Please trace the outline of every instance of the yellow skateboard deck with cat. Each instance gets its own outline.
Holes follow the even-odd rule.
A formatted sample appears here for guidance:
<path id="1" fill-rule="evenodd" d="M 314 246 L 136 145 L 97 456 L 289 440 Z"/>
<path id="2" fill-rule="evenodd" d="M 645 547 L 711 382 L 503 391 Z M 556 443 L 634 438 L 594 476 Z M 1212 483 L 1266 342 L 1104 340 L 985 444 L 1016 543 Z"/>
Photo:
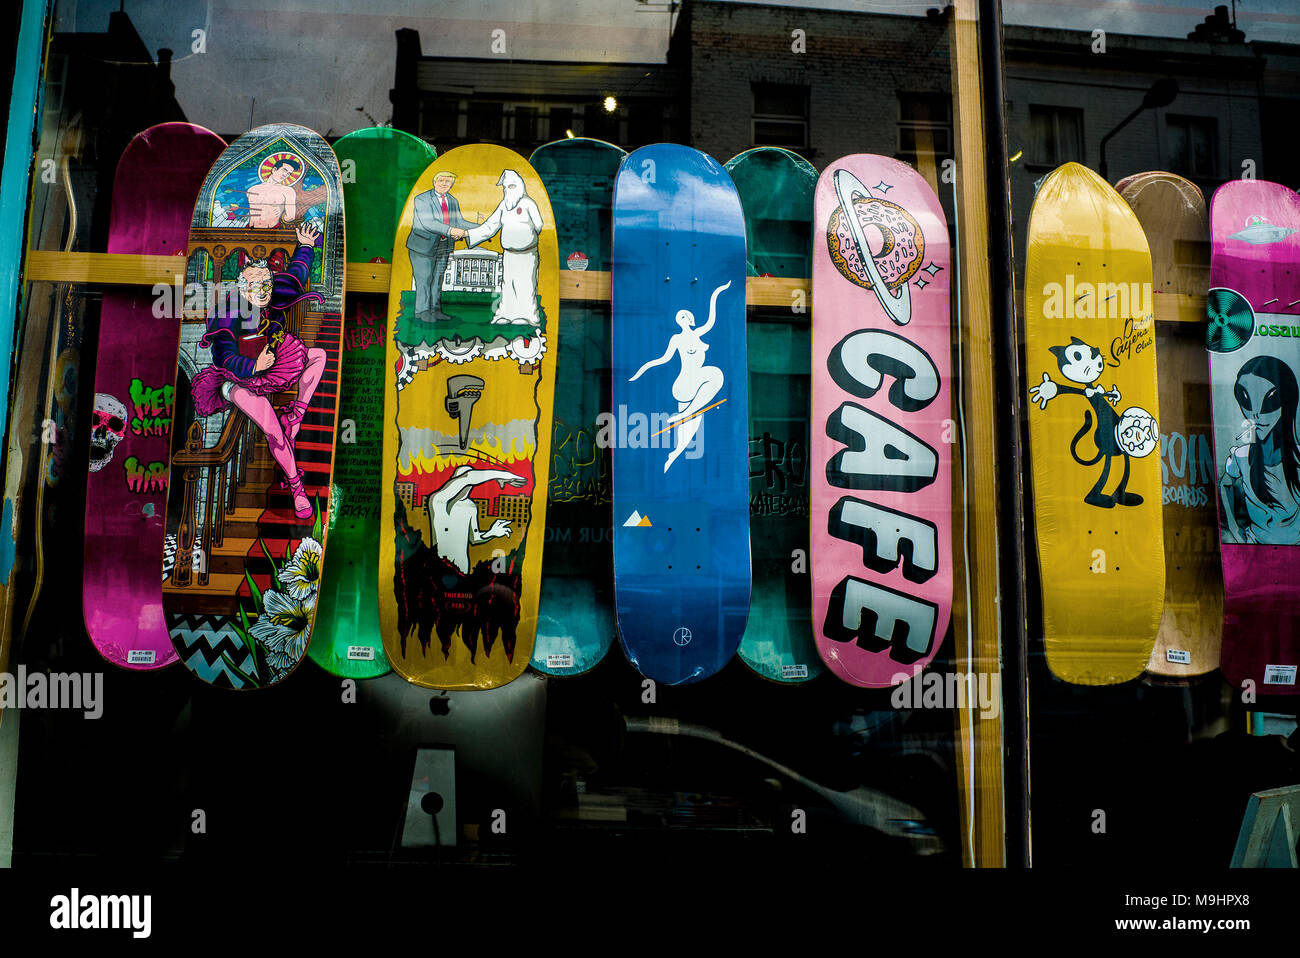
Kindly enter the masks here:
<path id="1" fill-rule="evenodd" d="M 1044 178 L 1035 199 L 1028 228 L 1026 275 L 1026 372 L 1034 510 L 1041 585 L 1043 634 L 1048 666 L 1059 679 L 1082 685 L 1115 684 L 1141 676 L 1151 654 L 1164 606 L 1165 570 L 1151 255 L 1143 230 L 1129 206 L 1102 178 L 1076 163 L 1067 163 Z"/>

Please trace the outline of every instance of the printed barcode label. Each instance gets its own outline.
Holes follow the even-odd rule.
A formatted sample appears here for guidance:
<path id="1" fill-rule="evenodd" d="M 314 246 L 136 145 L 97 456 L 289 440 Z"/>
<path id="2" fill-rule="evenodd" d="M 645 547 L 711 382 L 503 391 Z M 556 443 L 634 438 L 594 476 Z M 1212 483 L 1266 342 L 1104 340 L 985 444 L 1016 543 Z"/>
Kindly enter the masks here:
<path id="1" fill-rule="evenodd" d="M 375 658 L 375 651 L 373 647 L 367 646 L 349 646 L 347 652 L 347 660 L 373 661 Z"/>
<path id="2" fill-rule="evenodd" d="M 570 653 L 564 653 L 560 654 L 546 654 L 546 664 L 547 668 L 572 668 L 574 664 L 574 656 Z"/>
<path id="3" fill-rule="evenodd" d="M 808 667 L 804 664 L 782 665 L 782 677 L 786 679 L 799 679 L 808 677 Z"/>
<path id="4" fill-rule="evenodd" d="M 1190 652 L 1185 650 L 1166 649 L 1166 660 L 1169 663 L 1182 664 L 1191 664 L 1191 659 Z"/>
<path id="5" fill-rule="evenodd" d="M 1263 684 L 1272 685 L 1296 685 L 1297 665 L 1266 665 Z"/>
<path id="6" fill-rule="evenodd" d="M 129 650 L 127 659 L 128 664 L 137 665 L 147 665 L 154 664 L 156 660 L 156 652 L 153 650 Z"/>

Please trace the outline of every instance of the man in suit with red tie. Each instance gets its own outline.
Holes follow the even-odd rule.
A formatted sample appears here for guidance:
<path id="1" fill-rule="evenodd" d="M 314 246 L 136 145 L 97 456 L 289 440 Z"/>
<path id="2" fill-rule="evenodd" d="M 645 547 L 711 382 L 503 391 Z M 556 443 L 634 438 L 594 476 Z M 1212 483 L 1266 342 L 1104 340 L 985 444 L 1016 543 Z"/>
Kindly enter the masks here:
<path id="1" fill-rule="evenodd" d="M 450 192 L 456 178 L 454 173 L 441 172 L 436 175 L 432 189 L 416 196 L 413 206 L 413 221 L 407 244 L 411 262 L 416 295 L 415 317 L 425 323 L 451 319 L 440 307 L 443 276 L 456 240 L 465 238 L 467 229 L 475 225 L 462 218 L 459 202 Z"/>

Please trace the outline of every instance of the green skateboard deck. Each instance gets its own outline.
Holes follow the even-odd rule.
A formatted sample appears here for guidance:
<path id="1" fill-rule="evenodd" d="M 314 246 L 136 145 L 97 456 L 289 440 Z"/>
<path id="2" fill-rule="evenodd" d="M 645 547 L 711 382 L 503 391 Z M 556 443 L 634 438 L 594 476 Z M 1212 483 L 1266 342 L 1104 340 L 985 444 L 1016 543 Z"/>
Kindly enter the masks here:
<path id="1" fill-rule="evenodd" d="M 381 504 L 379 478 L 382 472 L 383 420 L 387 293 L 350 294 L 346 302 L 341 364 L 340 427 L 336 435 L 333 498 L 329 534 L 334 549 L 331 562 L 324 570 L 317 616 L 317 630 L 308 652 L 313 662 L 335 675 L 352 678 L 372 678 L 390 671 L 380 632 L 377 590 Z M 349 133 L 334 144 L 341 170 L 345 203 L 349 213 L 348 249 L 352 262 L 391 263 L 393 240 L 407 194 L 422 172 L 436 157 L 436 150 L 419 138 L 390 128 L 372 127 Z"/>
<path id="2" fill-rule="evenodd" d="M 750 525 L 752 549 L 752 592 L 750 616 L 737 654 L 748 667 L 767 680 L 796 684 L 812 679 L 824 671 L 811 629 L 811 597 L 806 570 L 798 571 L 796 555 L 807 556 L 809 547 L 808 455 L 811 366 L 810 316 L 806 296 L 811 284 L 810 244 L 817 170 L 803 158 L 785 149 L 765 147 L 743 152 L 724 165 L 737 187 L 745 216 L 748 276 L 796 278 L 802 282 L 803 296 L 782 307 L 749 307 L 747 322 L 750 397 L 749 434 Z"/>
<path id="3" fill-rule="evenodd" d="M 616 632 L 613 588 L 612 497 L 609 444 L 597 441 L 600 434 L 599 414 L 610 391 L 610 317 L 608 300 L 579 299 L 563 302 L 557 373 L 543 577 L 537 633 L 530 667 L 549 675 L 577 675 L 598 665 L 613 643 Z M 588 138 L 568 138 L 540 146 L 530 160 L 550 195 L 555 218 L 561 269 L 578 288 L 578 295 L 608 277 L 611 266 L 611 210 L 614 179 L 625 152 L 612 144 Z"/>

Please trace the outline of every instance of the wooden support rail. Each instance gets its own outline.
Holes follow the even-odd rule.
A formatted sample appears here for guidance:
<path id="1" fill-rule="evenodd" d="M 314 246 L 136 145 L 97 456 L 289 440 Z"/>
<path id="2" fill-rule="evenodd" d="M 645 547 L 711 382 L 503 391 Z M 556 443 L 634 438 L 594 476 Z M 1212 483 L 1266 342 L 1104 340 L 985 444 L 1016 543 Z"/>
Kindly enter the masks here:
<path id="1" fill-rule="evenodd" d="M 183 285 L 185 261 L 182 256 L 171 256 L 89 253 L 67 253 L 56 251 L 28 250 L 25 274 L 26 281 L 66 282 L 94 284 L 151 286 L 158 284 L 173 285 L 179 280 Z M 811 308 L 810 280 L 799 277 L 749 277 L 747 281 L 747 305 L 752 306 Z M 568 301 L 608 301 L 610 297 L 610 272 L 560 270 L 560 299 Z M 1205 297 L 1176 294 L 1157 294 L 1154 298 L 1156 320 L 1162 322 L 1197 322 L 1205 319 Z M 389 288 L 390 265 L 381 263 L 347 263 L 346 286 L 349 293 L 387 293 Z"/>

